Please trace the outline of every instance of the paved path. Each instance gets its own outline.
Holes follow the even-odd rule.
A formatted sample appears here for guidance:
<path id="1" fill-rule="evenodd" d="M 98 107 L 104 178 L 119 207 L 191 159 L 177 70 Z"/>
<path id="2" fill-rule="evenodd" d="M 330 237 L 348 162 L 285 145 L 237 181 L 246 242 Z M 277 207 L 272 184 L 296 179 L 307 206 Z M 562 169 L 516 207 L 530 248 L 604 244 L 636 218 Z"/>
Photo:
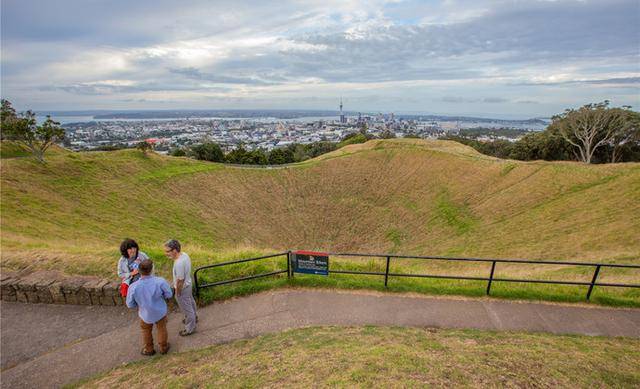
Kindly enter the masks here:
<path id="1" fill-rule="evenodd" d="M 462 299 L 382 294 L 365 292 L 345 292 L 299 289 L 283 289 L 230 300 L 208 306 L 199 311 L 200 322 L 197 333 L 185 338 L 177 336 L 181 318 L 175 313 L 170 316 L 169 327 L 172 351 L 182 351 L 288 329 L 319 325 L 379 325 L 536 331 L 555 333 L 640 337 L 640 309 L 620 309 L 504 301 L 488 299 Z M 120 308 L 77 307 L 2 303 L 2 372 L 0 376 L 3 388 L 37 388 L 56 387 L 143 357 L 139 353 L 139 328 L 134 316 Z"/>

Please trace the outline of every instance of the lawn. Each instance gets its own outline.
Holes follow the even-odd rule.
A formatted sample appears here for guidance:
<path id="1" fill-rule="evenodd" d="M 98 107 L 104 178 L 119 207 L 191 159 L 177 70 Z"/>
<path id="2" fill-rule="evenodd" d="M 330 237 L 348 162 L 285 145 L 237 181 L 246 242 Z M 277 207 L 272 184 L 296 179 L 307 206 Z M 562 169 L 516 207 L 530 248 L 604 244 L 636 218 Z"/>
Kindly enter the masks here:
<path id="1" fill-rule="evenodd" d="M 423 328 L 352 327 L 318 327 L 293 330 L 215 346 L 200 350 L 155 357 L 118 368 L 74 385 L 87 388 L 134 387 L 183 388 L 206 387 L 415 387 L 564 387 L 581 388 L 602 387 L 638 387 L 640 383 L 640 340 L 635 339 L 466 330 L 451 330 Z"/>

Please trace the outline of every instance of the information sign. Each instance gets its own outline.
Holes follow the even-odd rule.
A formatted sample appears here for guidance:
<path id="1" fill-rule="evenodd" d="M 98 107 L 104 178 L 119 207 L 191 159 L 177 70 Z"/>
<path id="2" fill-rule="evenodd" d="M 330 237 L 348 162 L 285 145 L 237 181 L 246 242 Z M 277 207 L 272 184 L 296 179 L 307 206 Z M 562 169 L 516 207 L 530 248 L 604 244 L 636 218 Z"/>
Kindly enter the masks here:
<path id="1" fill-rule="evenodd" d="M 293 253 L 293 266 L 294 272 L 300 273 L 322 275 L 328 275 L 329 255 L 325 253 L 306 251 L 297 251 Z"/>

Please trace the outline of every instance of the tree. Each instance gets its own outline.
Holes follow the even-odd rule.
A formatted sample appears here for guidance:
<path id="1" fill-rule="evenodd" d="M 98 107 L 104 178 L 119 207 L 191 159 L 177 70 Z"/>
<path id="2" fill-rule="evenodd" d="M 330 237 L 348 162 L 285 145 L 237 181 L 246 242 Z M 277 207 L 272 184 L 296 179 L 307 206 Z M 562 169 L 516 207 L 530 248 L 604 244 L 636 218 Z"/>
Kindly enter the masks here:
<path id="1" fill-rule="evenodd" d="M 184 148 L 178 147 L 174 148 L 168 153 L 172 156 L 177 157 L 183 157 L 187 155 L 186 150 L 185 152 Z"/>
<path id="2" fill-rule="evenodd" d="M 51 145 L 64 139 L 65 134 L 65 130 L 60 127 L 60 123 L 53 120 L 48 116 L 44 123 L 40 125 L 37 124 L 35 113 L 29 110 L 19 115 L 16 114 L 9 101 L 3 99 L 1 105 L 0 120 L 2 124 L 2 138 L 12 140 L 26 147 L 39 162 L 44 163 L 44 154 Z"/>
<path id="3" fill-rule="evenodd" d="M 5 99 L 1 99 L 0 124 L 1 129 L 0 134 L 0 139 L 4 139 L 9 134 L 5 134 L 5 132 L 9 126 L 11 126 L 18 118 L 15 110 L 9 101 Z"/>
<path id="4" fill-rule="evenodd" d="M 276 148 L 272 150 L 271 150 L 268 155 L 268 163 L 271 165 L 276 165 L 288 163 L 286 162 L 286 158 L 285 151 L 281 148 Z"/>
<path id="5" fill-rule="evenodd" d="M 395 132 L 394 132 L 389 129 L 386 129 L 381 132 L 380 137 L 382 139 L 389 139 L 396 138 Z"/>
<path id="6" fill-rule="evenodd" d="M 318 142 L 314 142 L 310 144 L 304 145 L 307 151 L 310 158 L 314 158 L 318 156 L 335 150 L 338 147 L 335 143 L 323 141 Z"/>
<path id="7" fill-rule="evenodd" d="M 200 160 L 204 160 L 214 162 L 224 162 L 225 159 L 223 150 L 221 148 L 217 143 L 213 142 L 205 142 L 191 147 L 190 154 L 196 159 Z"/>
<path id="8" fill-rule="evenodd" d="M 600 148 L 614 142 L 614 140 L 619 132 L 624 131 L 626 115 L 622 113 L 625 110 L 608 108 L 610 101 L 606 100 L 600 103 L 594 103 L 585 105 L 578 109 L 568 109 L 563 113 L 552 118 L 552 124 L 548 127 L 551 129 L 557 129 L 560 135 L 569 143 L 574 147 L 574 152 L 578 160 L 587 163 L 591 163 L 595 152 Z"/>
<path id="9" fill-rule="evenodd" d="M 243 144 L 239 144 L 237 147 L 227 154 L 225 158 L 226 162 L 234 164 L 242 164 L 246 163 L 245 161 L 249 159 L 248 154 L 250 153 L 245 149 Z"/>
<path id="10" fill-rule="evenodd" d="M 556 129 L 551 128 L 544 131 L 531 133 L 524 136 L 519 140 L 510 145 L 506 143 L 504 148 L 506 155 L 497 152 L 493 155 L 503 158 L 508 158 L 522 160 L 571 160 L 576 159 L 572 150 L 573 146 L 570 143 L 566 142 Z"/>
<path id="11" fill-rule="evenodd" d="M 611 141 L 611 153 L 610 162 L 615 163 L 620 161 L 625 150 L 640 146 L 640 113 L 632 111 L 630 106 L 624 106 L 622 109 L 616 108 L 623 117 L 623 124 L 615 133 Z"/>
<path id="12" fill-rule="evenodd" d="M 267 165 L 268 163 L 268 157 L 264 150 L 262 149 L 256 149 L 247 154 L 247 158 L 242 162 L 246 164 L 259 165 Z"/>
<path id="13" fill-rule="evenodd" d="M 152 147 L 150 143 L 146 141 L 140 141 L 136 146 L 136 148 L 143 152 L 144 155 L 146 155 L 148 151 L 152 151 Z"/>

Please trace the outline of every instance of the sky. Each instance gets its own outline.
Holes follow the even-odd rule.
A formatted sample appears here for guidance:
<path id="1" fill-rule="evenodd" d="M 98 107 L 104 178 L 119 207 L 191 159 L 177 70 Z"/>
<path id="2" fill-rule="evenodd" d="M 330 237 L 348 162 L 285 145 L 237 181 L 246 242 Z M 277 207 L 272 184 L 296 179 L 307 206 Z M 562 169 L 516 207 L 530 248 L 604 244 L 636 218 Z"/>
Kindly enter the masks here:
<path id="1" fill-rule="evenodd" d="M 560 0 L 554 1 L 482 0 L 342 0 L 269 1 L 257 0 L 207 1 L 171 0 L 1 0 L 1 94 L 19 109 L 49 110 L 236 109 L 337 109 L 341 97 L 347 111 L 481 115 L 519 118 L 546 117 L 588 103 L 610 100 L 613 106 L 630 105 L 637 111 L 640 107 L 640 0 Z"/>

